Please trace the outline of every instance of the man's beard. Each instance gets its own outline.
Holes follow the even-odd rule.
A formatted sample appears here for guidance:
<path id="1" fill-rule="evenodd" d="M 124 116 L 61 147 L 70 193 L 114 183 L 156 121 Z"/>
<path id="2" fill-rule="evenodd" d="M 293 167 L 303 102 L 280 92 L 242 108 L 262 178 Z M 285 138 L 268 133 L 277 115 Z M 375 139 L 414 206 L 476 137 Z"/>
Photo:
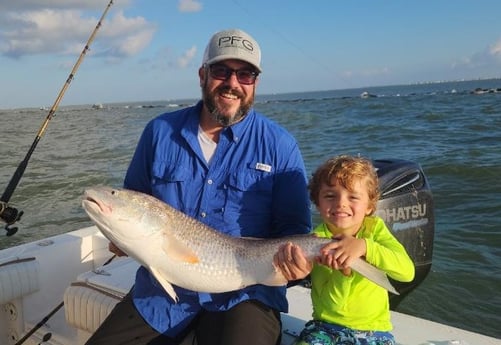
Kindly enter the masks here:
<path id="1" fill-rule="evenodd" d="M 254 101 L 254 97 L 251 97 L 248 101 L 244 101 L 244 96 L 238 90 L 233 90 L 227 86 L 222 86 L 218 88 L 211 92 L 207 88 L 206 84 L 202 89 L 203 102 L 207 108 L 212 119 L 224 127 L 230 126 L 242 120 L 251 108 Z M 234 113 L 229 115 L 225 114 L 225 109 L 218 108 L 215 100 L 218 93 L 229 93 L 238 97 L 241 101 L 241 105 Z"/>

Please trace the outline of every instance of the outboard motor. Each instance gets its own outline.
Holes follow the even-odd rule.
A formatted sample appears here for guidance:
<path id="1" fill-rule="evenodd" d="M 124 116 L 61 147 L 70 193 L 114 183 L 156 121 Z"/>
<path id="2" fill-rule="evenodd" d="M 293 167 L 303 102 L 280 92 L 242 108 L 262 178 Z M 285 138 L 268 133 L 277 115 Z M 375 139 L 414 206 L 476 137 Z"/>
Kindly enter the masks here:
<path id="1" fill-rule="evenodd" d="M 434 234 L 434 208 L 431 190 L 426 177 L 418 164 L 410 161 L 394 159 L 383 159 L 372 161 L 378 173 L 381 196 L 375 214 L 382 218 L 397 239 L 403 244 L 414 263 L 416 272 L 414 280 L 408 283 L 403 283 L 391 280 L 400 295 L 390 294 L 390 309 L 394 310 L 407 294 L 419 285 L 425 278 L 431 269 Z"/>

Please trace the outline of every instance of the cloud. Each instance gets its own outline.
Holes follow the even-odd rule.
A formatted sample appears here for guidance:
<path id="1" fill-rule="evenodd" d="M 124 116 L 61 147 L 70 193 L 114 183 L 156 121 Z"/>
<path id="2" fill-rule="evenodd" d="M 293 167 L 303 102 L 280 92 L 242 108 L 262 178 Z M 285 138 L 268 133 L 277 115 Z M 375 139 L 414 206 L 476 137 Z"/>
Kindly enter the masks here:
<path id="1" fill-rule="evenodd" d="M 46 54 L 73 55 L 80 53 L 95 27 L 100 17 L 89 16 L 86 11 L 79 9 L 41 8 L 37 6 L 27 9 L 32 2 L 27 0 L 16 1 L 16 6 L 11 6 L 0 15 L 0 54 L 12 58 L 18 59 L 28 55 Z M 126 17 L 121 9 L 110 18 L 106 17 L 100 28 L 93 51 L 101 56 L 126 57 L 139 53 L 150 43 L 157 27 L 141 17 Z M 53 0 L 42 2 L 46 5 L 50 3 L 56 7 L 61 7 L 68 1 L 59 1 Z M 5 0 L 0 0 L 0 8 L 6 8 Z"/>
<path id="2" fill-rule="evenodd" d="M 194 0 L 179 0 L 178 6 L 178 10 L 181 12 L 197 12 L 202 10 L 202 3 L 198 1 Z"/>
<path id="3" fill-rule="evenodd" d="M 65 0 L 0 0 L 0 10 L 5 11 L 24 11 L 29 10 L 52 9 L 97 9 L 101 8 L 104 4 L 102 0 L 73 0 L 71 1 Z M 127 4 L 131 1 L 126 0 L 122 0 L 119 2 L 123 5 L 125 1 Z"/>
<path id="4" fill-rule="evenodd" d="M 79 11 L 67 10 L 62 10 L 58 11 L 54 10 L 45 9 L 37 11 L 30 11 L 8 14 L 7 29 L 0 32 L 1 39 L 0 52 L 8 57 L 18 58 L 24 55 L 29 55 L 49 53 L 53 53 L 68 54 L 68 46 L 75 43 L 75 39 L 81 41 L 84 30 L 91 27 L 91 23 L 97 20 L 81 18 Z"/>
<path id="5" fill-rule="evenodd" d="M 141 59 L 141 64 L 150 68 L 154 70 L 158 70 L 177 69 L 175 70 L 184 69 L 190 66 L 197 52 L 196 46 L 193 46 L 187 50 L 180 56 L 175 54 L 172 48 L 168 47 L 163 47 L 157 50 L 154 56 L 146 58 Z M 198 62 L 197 65 L 198 68 Z"/>
<path id="6" fill-rule="evenodd" d="M 182 56 L 178 58 L 178 66 L 182 68 L 184 68 L 188 66 L 193 59 L 196 54 L 197 50 L 196 46 L 193 46 L 185 52 Z"/>
<path id="7" fill-rule="evenodd" d="M 500 39 L 483 50 L 483 51 L 475 53 L 468 57 L 459 60 L 452 63 L 452 69 L 481 69 L 501 67 L 501 37 Z"/>
<path id="8" fill-rule="evenodd" d="M 501 61 L 501 37 L 500 39 L 489 47 L 489 54 L 495 58 Z"/>
<path id="9" fill-rule="evenodd" d="M 142 17 L 129 18 L 124 15 L 123 11 L 119 11 L 111 20 L 103 31 L 103 46 L 109 47 L 104 53 L 104 55 L 110 55 L 116 57 L 125 57 L 137 54 L 149 45 L 157 28 Z"/>

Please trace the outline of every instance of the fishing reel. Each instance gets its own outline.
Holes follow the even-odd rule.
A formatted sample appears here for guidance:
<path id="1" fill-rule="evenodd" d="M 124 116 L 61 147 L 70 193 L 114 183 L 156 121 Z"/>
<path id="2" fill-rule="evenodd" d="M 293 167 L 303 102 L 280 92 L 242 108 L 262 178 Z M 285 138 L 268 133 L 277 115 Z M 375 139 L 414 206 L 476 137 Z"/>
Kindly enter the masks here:
<path id="1" fill-rule="evenodd" d="M 2 201 L 0 201 L 0 218 L 6 223 L 5 230 L 7 231 L 6 235 L 11 236 L 15 234 L 18 230 L 18 228 L 16 227 L 11 227 L 11 224 L 12 225 L 18 221 L 19 221 L 24 212 L 23 211 L 19 211 L 15 208 L 8 206 L 8 204 Z"/>

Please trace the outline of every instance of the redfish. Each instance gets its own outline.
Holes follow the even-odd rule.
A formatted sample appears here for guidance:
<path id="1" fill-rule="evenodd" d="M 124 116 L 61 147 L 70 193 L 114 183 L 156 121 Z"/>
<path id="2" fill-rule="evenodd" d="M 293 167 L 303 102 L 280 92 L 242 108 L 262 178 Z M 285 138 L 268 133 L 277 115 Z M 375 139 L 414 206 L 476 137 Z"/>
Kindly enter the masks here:
<path id="1" fill-rule="evenodd" d="M 299 246 L 311 261 L 320 254 L 320 249 L 331 240 L 310 235 L 299 235 L 270 239 L 237 238 L 221 233 L 175 209 L 158 199 L 146 194 L 124 189 L 117 189 L 106 187 L 96 187 L 85 190 L 82 206 L 103 234 L 107 238 L 128 255 L 147 268 L 172 298 L 178 300 L 172 284 L 194 291 L 213 293 L 232 291 L 256 284 L 279 286 L 287 284 L 287 280 L 273 263 L 273 257 L 281 245 L 290 242 Z M 388 279 L 385 273 L 360 258 L 353 262 L 351 268 L 392 293 L 398 294 Z"/>

